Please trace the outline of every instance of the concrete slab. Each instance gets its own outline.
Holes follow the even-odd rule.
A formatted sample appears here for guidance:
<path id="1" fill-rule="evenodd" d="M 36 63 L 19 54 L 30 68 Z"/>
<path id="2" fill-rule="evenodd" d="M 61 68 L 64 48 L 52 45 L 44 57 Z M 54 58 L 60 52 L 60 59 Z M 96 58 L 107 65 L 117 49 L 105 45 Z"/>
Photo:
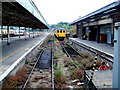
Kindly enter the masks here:
<path id="1" fill-rule="evenodd" d="M 112 70 L 97 70 L 99 71 L 94 71 L 92 82 L 96 88 L 112 88 Z M 90 78 L 91 75 L 91 71 L 89 70 L 87 70 L 86 73 Z"/>

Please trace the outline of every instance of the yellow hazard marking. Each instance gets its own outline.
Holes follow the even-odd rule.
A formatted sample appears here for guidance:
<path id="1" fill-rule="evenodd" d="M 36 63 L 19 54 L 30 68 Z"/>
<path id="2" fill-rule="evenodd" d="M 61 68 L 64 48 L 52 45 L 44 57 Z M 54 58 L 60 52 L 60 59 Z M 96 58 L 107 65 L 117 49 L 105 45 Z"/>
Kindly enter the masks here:
<path id="1" fill-rule="evenodd" d="M 0 61 L 1 62 L 6 59 L 12 56 L 18 52 L 23 49 L 27 46 L 29 46 L 27 45 L 33 43 L 34 41 L 30 43 L 29 43 L 26 45 L 25 46 L 20 48 L 14 52 L 10 54 L 2 59 Z"/>
<path id="2" fill-rule="evenodd" d="M 10 57 L 16 53 L 26 47 L 23 47 L 19 49 L 12 53 L 0 60 L 0 62 Z"/>

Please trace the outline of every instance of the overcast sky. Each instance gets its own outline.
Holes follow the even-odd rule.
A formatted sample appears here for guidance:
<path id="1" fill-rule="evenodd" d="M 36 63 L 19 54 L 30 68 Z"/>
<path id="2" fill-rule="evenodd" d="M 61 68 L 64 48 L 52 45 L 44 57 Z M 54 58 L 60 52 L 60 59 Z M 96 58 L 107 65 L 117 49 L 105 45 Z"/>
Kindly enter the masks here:
<path id="1" fill-rule="evenodd" d="M 57 24 L 59 22 L 71 22 L 77 19 L 81 16 L 85 16 L 85 15 L 90 13 L 100 8 L 113 2 L 117 0 L 33 0 L 36 5 L 42 14 L 45 19 L 48 23 L 49 24 Z"/>

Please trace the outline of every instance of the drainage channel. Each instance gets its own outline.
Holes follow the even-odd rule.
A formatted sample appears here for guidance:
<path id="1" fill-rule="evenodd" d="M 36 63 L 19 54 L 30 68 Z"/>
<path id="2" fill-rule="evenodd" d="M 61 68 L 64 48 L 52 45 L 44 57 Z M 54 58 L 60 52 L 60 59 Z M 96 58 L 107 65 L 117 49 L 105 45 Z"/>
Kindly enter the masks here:
<path id="1" fill-rule="evenodd" d="M 27 88 L 54 88 L 54 82 L 53 78 L 55 78 L 51 75 L 53 75 L 52 72 L 53 74 L 53 70 L 51 66 L 53 66 L 52 63 L 53 65 L 52 61 L 53 63 L 52 59 L 53 61 L 52 56 L 52 49 L 49 47 L 45 48 L 44 48 L 39 55 L 38 59 L 34 65 L 33 68 L 30 73 L 28 78 L 25 83 L 22 89 L 23 90 Z"/>

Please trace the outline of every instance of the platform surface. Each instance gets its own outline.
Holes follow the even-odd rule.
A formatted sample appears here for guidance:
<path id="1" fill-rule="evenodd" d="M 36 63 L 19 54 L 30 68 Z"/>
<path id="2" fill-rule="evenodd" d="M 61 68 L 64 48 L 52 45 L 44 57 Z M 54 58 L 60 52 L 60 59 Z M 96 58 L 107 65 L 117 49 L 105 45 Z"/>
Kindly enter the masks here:
<path id="1" fill-rule="evenodd" d="M 44 33 L 39 36 L 35 36 L 34 39 L 31 35 L 31 37 L 27 37 L 27 40 L 24 39 L 24 36 L 19 39 L 18 37 L 13 37 L 12 36 L 11 41 L 10 45 L 7 45 L 6 42 L 5 38 L 0 46 L 2 48 L 0 52 L 2 53 L 2 58 L 0 60 L 0 67 L 1 67 L 0 71 L 0 75 L 6 71 L 8 68 L 9 70 L 9 68 L 13 63 L 14 65 L 14 61 L 15 62 L 23 55 L 38 43 L 41 42 L 42 39 L 48 35 L 48 33 Z"/>
<path id="2" fill-rule="evenodd" d="M 111 45 L 104 43 L 98 43 L 95 41 L 82 40 L 78 38 L 68 38 L 74 42 L 83 44 L 89 47 L 93 48 L 97 50 L 105 53 L 113 57 L 114 57 L 114 47 L 111 46 Z"/>

